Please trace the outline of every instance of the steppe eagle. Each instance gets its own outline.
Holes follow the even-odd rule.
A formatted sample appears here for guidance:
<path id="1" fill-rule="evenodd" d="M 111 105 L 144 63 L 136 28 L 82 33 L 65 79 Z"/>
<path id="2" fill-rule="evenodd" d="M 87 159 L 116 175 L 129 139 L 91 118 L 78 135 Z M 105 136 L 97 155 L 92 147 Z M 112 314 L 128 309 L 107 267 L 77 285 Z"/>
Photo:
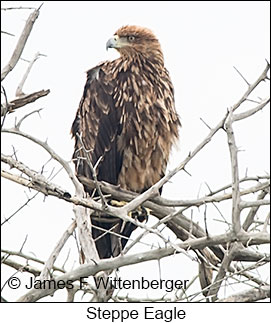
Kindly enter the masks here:
<path id="1" fill-rule="evenodd" d="M 93 179 L 92 172 L 84 156 L 78 136 L 79 135 L 85 147 L 89 152 L 91 163 L 95 165 L 99 161 L 96 171 L 98 180 L 121 186 L 120 188 L 140 193 L 145 191 L 158 181 L 164 176 L 171 148 L 174 142 L 178 141 L 178 129 L 180 125 L 180 121 L 175 109 L 174 100 L 174 91 L 169 74 L 164 65 L 163 54 L 158 40 L 149 29 L 136 26 L 124 26 L 117 30 L 113 37 L 107 41 L 106 48 L 115 48 L 121 56 L 113 61 L 106 61 L 87 71 L 87 79 L 82 96 L 71 131 L 75 141 L 75 145 L 73 158 L 75 162 L 77 175 Z M 91 216 L 92 232 L 100 258 L 106 258 L 115 257 L 119 255 L 136 226 L 131 223 L 123 224 L 122 220 L 113 218 L 108 215 L 95 213 Z M 94 191 L 85 186 L 85 191 L 91 195 Z M 119 235 L 109 233 L 105 234 L 103 229 L 113 231 Z"/>

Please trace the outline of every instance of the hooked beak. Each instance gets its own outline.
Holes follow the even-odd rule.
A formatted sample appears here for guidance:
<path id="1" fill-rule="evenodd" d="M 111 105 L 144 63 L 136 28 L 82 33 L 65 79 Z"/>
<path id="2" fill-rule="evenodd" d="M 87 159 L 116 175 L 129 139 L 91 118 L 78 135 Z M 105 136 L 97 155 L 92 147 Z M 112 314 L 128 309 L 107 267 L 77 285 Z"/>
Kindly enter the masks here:
<path id="1" fill-rule="evenodd" d="M 116 48 L 120 47 L 118 45 L 118 36 L 115 36 L 111 38 L 107 41 L 106 46 L 106 50 L 108 50 L 108 48 Z"/>

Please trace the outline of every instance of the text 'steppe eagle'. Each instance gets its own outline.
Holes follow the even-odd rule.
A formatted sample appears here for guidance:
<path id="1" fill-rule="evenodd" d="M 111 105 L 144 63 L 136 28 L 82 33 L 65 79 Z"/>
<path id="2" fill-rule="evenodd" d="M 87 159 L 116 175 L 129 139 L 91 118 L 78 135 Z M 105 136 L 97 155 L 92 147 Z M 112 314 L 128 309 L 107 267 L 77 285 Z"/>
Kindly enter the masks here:
<path id="1" fill-rule="evenodd" d="M 179 119 L 175 109 L 173 88 L 168 72 L 164 66 L 163 54 L 159 42 L 153 33 L 148 29 L 136 26 L 125 26 L 120 28 L 106 44 L 106 48 L 114 48 L 120 53 L 120 57 L 114 60 L 101 63 L 87 72 L 87 80 L 76 116 L 72 126 L 72 134 L 75 139 L 75 148 L 73 157 L 75 162 L 77 175 L 93 179 L 92 172 L 81 148 L 81 143 L 77 135 L 81 136 L 83 144 L 88 151 L 93 165 L 99 162 L 96 172 L 99 181 L 105 181 L 131 191 L 141 193 L 149 188 L 164 176 L 171 148 L 178 138 Z M 96 213 L 91 220 L 93 226 L 92 232 L 100 258 L 115 257 L 119 255 L 136 226 L 131 223 L 124 224 L 119 218 L 112 221 L 112 217 L 105 214 L 100 215 Z M 99 230 L 98 227 L 109 231 L 113 227 L 113 231 L 123 236 L 121 239 L 116 235 L 108 233 L 104 234 L 105 230 Z M 92 195 L 93 191 L 85 186 L 85 191 Z"/>

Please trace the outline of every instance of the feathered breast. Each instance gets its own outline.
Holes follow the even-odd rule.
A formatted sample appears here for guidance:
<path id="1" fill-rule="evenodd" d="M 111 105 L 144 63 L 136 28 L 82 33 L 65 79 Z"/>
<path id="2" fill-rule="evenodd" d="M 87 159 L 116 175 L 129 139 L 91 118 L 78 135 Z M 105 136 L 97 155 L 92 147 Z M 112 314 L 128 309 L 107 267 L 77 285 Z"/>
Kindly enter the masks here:
<path id="1" fill-rule="evenodd" d="M 98 179 L 115 184 L 119 184 L 122 188 L 138 192 L 144 191 L 160 179 L 164 174 L 172 144 L 178 139 L 178 127 L 180 123 L 174 105 L 174 97 L 173 88 L 167 70 L 161 66 L 155 66 L 148 62 L 132 63 L 118 59 L 112 62 L 106 62 L 88 71 L 88 78 L 72 129 L 72 133 L 76 140 L 74 157 L 76 161 L 78 174 L 92 178 L 92 174 L 86 162 L 76 134 L 77 133 L 81 136 L 85 147 L 89 152 L 93 166 L 102 157 L 97 168 Z"/>

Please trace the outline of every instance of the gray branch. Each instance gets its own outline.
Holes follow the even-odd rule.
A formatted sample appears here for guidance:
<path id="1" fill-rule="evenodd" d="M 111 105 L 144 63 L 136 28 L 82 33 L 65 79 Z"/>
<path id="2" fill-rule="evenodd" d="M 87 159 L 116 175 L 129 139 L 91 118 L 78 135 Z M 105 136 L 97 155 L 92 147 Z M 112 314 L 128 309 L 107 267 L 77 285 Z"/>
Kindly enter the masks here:
<path id="1" fill-rule="evenodd" d="M 8 63 L 3 69 L 1 72 L 1 81 L 3 81 L 8 74 L 10 72 L 11 72 L 17 63 L 22 53 L 28 38 L 32 30 L 34 24 L 39 15 L 39 9 L 35 9 L 29 16 L 27 20 L 24 28 L 18 41 L 14 51 Z"/>
<path id="2" fill-rule="evenodd" d="M 44 267 L 38 279 L 41 280 L 47 279 L 50 278 L 51 272 L 51 271 L 53 268 L 53 266 L 60 252 L 68 239 L 73 232 L 76 226 L 76 222 L 74 220 L 70 226 L 69 226 L 60 239 L 57 244 L 50 256 L 46 262 Z"/>
<path id="3" fill-rule="evenodd" d="M 30 62 L 26 71 L 22 79 L 17 88 L 15 95 L 16 97 L 20 97 L 24 95 L 25 95 L 22 90 L 26 80 L 33 66 L 36 61 L 40 56 L 45 56 L 37 52 L 34 57 Z"/>
<path id="4" fill-rule="evenodd" d="M 24 106 L 30 103 L 32 103 L 41 98 L 42 97 L 47 96 L 50 92 L 49 88 L 48 90 L 42 90 L 26 95 L 24 95 L 19 98 L 15 99 L 11 101 L 1 105 L 1 116 L 3 116 L 8 112 L 10 113 L 15 111 L 15 110 Z"/>
<path id="5" fill-rule="evenodd" d="M 162 248 L 141 253 L 130 255 L 120 256 L 115 258 L 102 260 L 94 264 L 90 263 L 79 266 L 78 268 L 63 275 L 59 276 L 55 279 L 55 282 L 68 280 L 75 281 L 83 277 L 87 277 L 92 276 L 102 271 L 106 271 L 142 262 L 159 259 L 169 256 L 176 253 L 176 249 L 172 246 L 167 248 Z M 186 250 L 203 248 L 207 245 L 226 243 L 230 241 L 234 241 L 234 237 L 224 234 L 211 238 L 205 238 L 186 241 L 178 244 L 178 247 Z M 32 289 L 16 301 L 20 302 L 34 302 L 46 296 L 54 294 L 57 289 L 54 288 L 50 289 L 40 289 L 42 290 Z M 249 241 L 259 243 L 264 240 L 267 244 L 270 240 L 269 233 L 262 233 L 260 234 L 243 235 L 239 237 L 241 243 L 245 244 Z"/>
<path id="6" fill-rule="evenodd" d="M 241 243 L 234 242 L 231 246 L 229 251 L 225 253 L 225 255 L 218 272 L 216 277 L 212 285 L 210 288 L 207 296 L 211 297 L 211 300 L 214 301 L 217 299 L 217 294 L 220 288 L 224 278 L 225 277 L 231 262 L 234 258 L 234 256 L 235 252 L 239 250 L 242 245 L 239 244 Z"/>
<path id="7" fill-rule="evenodd" d="M 245 302 L 254 302 L 268 298 L 270 298 L 270 286 L 268 285 L 269 286 L 256 287 L 230 296 L 225 298 L 219 299 L 215 302 L 229 302 L 233 303 L 240 302 L 244 303 Z"/>
<path id="8" fill-rule="evenodd" d="M 241 229 L 240 215 L 241 211 L 240 203 L 240 199 L 239 176 L 239 170 L 238 165 L 237 148 L 235 138 L 232 126 L 233 120 L 233 109 L 231 110 L 228 117 L 225 122 L 225 129 L 227 133 L 228 143 L 230 154 L 231 161 L 232 179 L 232 230 L 236 235 Z"/>
<path id="9" fill-rule="evenodd" d="M 1 175 L 6 178 L 26 187 L 34 189 L 46 195 L 54 196 L 67 201 L 73 204 L 100 211 L 103 211 L 101 204 L 90 199 L 83 198 L 76 196 L 71 197 L 69 194 L 65 194 L 65 190 L 50 183 L 42 181 L 42 177 L 35 178 L 35 182 L 26 179 L 20 176 L 14 175 L 2 170 Z M 169 228 L 182 240 L 186 240 L 190 237 L 189 232 L 191 225 L 191 221 L 181 214 L 177 216 L 168 223 Z M 151 202 L 146 203 L 150 203 L 153 209 L 158 212 L 156 216 L 161 219 L 168 215 L 168 211 L 166 207 L 157 206 Z M 193 222 L 192 227 L 192 234 L 198 238 L 204 239 L 205 235 L 205 231 L 197 224 Z M 256 256 L 255 260 L 259 260 L 259 256 L 246 253 L 242 256 L 242 251 L 239 256 L 239 260 L 252 261 L 254 256 Z M 119 217 L 119 208 L 116 208 L 109 206 L 107 212 L 112 215 Z M 250 245 L 261 243 L 269 243 L 265 238 L 261 241 L 248 238 Z M 139 223 L 127 216 L 127 220 L 145 229 L 147 227 Z M 222 252 L 217 247 L 213 251 L 220 259 Z M 155 233 L 158 231 L 148 228 L 146 229 L 152 232 Z M 216 244 L 227 243 L 224 241 L 218 241 Z M 206 246 L 210 245 L 207 242 Z"/>

